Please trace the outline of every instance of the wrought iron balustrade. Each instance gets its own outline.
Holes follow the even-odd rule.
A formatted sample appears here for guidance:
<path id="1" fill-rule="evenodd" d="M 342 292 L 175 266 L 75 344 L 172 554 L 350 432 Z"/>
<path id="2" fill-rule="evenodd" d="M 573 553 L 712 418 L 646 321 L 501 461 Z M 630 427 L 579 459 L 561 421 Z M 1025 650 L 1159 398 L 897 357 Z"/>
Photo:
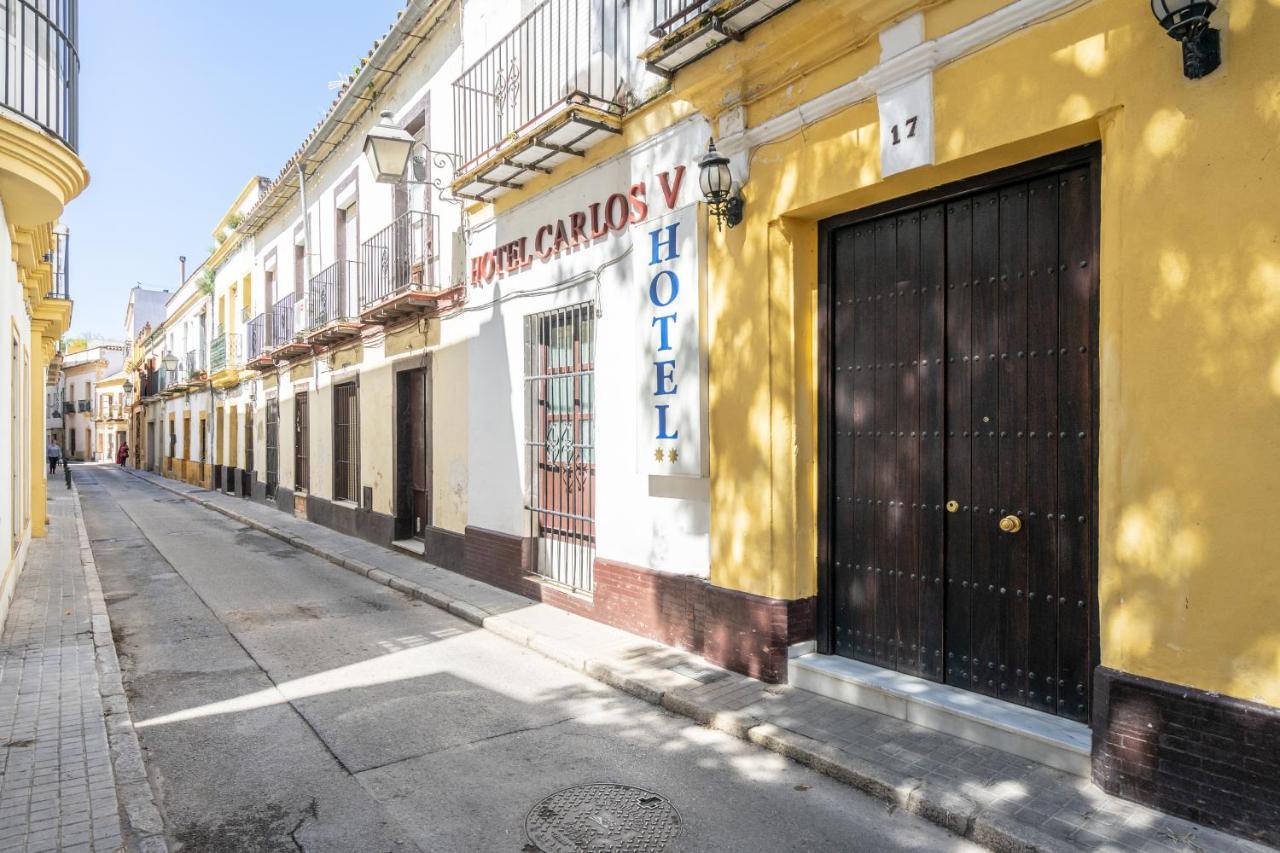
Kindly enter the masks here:
<path id="1" fill-rule="evenodd" d="M 455 150 L 460 156 L 462 171 L 515 135 L 523 132 L 566 103 L 576 103 L 619 114 L 626 110 L 623 98 L 625 74 L 631 59 L 628 47 L 629 5 L 625 0 L 547 0 L 532 11 L 454 82 Z"/>
<path id="2" fill-rule="evenodd" d="M 229 368 L 237 368 L 240 362 L 239 334 L 225 333 L 215 337 L 210 346 L 209 365 L 210 371 L 215 373 Z"/>
<path id="3" fill-rule="evenodd" d="M 52 248 L 46 256 L 46 260 L 51 264 L 52 272 L 50 287 L 46 297 L 52 299 L 69 299 L 69 233 L 64 226 L 59 226 L 52 234 L 53 242 Z"/>
<path id="4" fill-rule="evenodd" d="M 306 329 L 314 330 L 333 322 L 351 319 L 358 316 L 357 298 L 360 286 L 362 264 L 358 261 L 348 260 L 333 263 L 311 279 L 307 296 L 306 313 Z"/>
<path id="5" fill-rule="evenodd" d="M 188 381 L 189 375 L 185 366 L 180 364 L 173 369 L 169 369 L 161 368 L 158 373 L 157 392 L 162 392 L 175 386 L 184 384 Z"/>
<path id="6" fill-rule="evenodd" d="M 719 0 L 653 0 L 653 19 L 654 24 L 651 34 L 655 37 L 661 37 L 679 28 L 691 20 L 720 4 Z"/>
<path id="7" fill-rule="evenodd" d="M 268 314 L 264 312 L 250 319 L 246 326 L 246 343 L 245 354 L 247 359 L 252 360 L 264 354 L 271 348 L 272 344 L 270 335 L 271 327 Z"/>
<path id="8" fill-rule="evenodd" d="M 0 35 L 4 44 L 3 87 L 0 91 L 0 104 L 28 119 L 57 138 L 74 151 L 78 143 L 78 0 L 0 0 Z"/>
<path id="9" fill-rule="evenodd" d="M 293 340 L 295 329 L 295 308 L 296 298 L 295 294 L 291 293 L 279 300 L 272 306 L 270 321 L 271 346 L 278 347 Z"/>
<path id="10" fill-rule="evenodd" d="M 406 289 L 440 290 L 440 277 L 437 269 L 439 236 L 439 216 L 412 211 L 401 216 L 361 245 L 363 265 L 359 287 L 361 309 Z"/>

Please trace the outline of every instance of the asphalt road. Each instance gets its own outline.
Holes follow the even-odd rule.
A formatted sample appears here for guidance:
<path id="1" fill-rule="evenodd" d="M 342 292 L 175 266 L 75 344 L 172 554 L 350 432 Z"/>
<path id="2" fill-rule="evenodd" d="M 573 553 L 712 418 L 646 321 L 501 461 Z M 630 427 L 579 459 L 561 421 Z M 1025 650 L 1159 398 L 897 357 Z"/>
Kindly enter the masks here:
<path id="1" fill-rule="evenodd" d="M 669 851 L 957 851 L 978 849 L 936 827 L 782 758 L 634 699 L 431 607 L 341 569 L 106 465 L 73 467 L 108 605 L 133 717 L 175 849 L 206 851 L 534 851 L 525 834 L 526 815 L 539 800 L 570 785 L 610 782 L 634 786 L 666 796 L 679 812 L 683 829 Z"/>

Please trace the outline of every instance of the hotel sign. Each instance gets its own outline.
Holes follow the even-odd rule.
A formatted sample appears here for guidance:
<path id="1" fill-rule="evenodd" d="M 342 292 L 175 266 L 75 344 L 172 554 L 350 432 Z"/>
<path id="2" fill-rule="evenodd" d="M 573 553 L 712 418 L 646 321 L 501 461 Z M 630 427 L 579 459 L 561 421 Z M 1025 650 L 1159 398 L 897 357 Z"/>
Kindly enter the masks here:
<path id="1" fill-rule="evenodd" d="M 639 318 L 639 421 L 637 427 L 637 470 L 653 475 L 705 477 L 703 446 L 703 352 L 701 330 L 701 281 L 699 257 L 699 205 L 693 204 L 646 224 L 633 249 L 633 283 L 642 291 Z"/>

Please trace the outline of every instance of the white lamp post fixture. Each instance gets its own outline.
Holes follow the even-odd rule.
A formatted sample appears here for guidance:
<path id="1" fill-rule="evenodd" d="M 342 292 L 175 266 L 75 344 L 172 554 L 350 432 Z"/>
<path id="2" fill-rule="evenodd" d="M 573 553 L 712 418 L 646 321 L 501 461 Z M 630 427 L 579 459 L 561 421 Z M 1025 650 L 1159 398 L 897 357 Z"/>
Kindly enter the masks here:
<path id="1" fill-rule="evenodd" d="M 376 180 L 381 183 L 395 183 L 402 178 L 414 141 L 411 135 L 395 123 L 392 112 L 384 109 L 377 125 L 370 129 L 365 138 L 364 151 Z"/>

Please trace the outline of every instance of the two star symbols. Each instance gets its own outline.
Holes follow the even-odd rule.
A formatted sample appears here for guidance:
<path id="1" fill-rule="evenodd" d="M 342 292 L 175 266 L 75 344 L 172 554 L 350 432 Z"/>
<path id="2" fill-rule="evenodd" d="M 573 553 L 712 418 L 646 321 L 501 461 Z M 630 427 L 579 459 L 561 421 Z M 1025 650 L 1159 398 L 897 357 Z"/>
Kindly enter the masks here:
<path id="1" fill-rule="evenodd" d="M 668 461 L 673 463 L 678 460 L 679 456 L 678 450 L 673 448 L 665 452 L 660 448 L 656 448 L 654 454 L 655 461 L 663 461 L 665 455 Z"/>

